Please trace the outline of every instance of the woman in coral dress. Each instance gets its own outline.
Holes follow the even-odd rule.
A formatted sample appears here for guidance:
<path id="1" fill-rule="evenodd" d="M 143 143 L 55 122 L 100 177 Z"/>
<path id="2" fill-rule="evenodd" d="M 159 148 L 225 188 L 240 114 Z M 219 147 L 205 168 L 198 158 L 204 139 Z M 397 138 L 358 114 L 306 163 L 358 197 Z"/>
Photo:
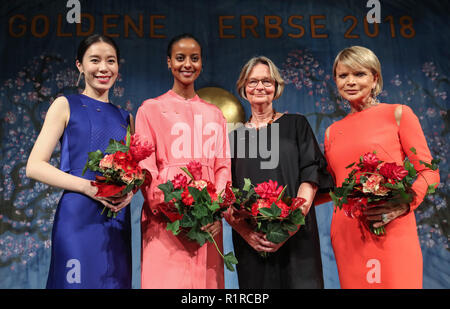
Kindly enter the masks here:
<path id="1" fill-rule="evenodd" d="M 144 101 L 137 113 L 136 124 L 136 132 L 147 137 L 155 146 L 155 153 L 140 164 L 151 173 L 152 180 L 149 186 L 143 188 L 144 202 L 141 221 L 142 237 L 141 288 L 224 288 L 224 276 L 223 261 L 213 244 L 208 242 L 202 246 L 181 236 L 174 236 L 171 232 L 166 230 L 166 222 L 158 210 L 158 204 L 164 201 L 163 192 L 156 187 L 182 172 L 180 168 L 186 166 L 192 159 L 202 163 L 202 177 L 214 183 L 219 193 L 231 179 L 231 162 L 228 153 L 226 120 L 219 108 L 199 98 L 194 92 L 194 82 L 201 72 L 201 46 L 193 36 L 186 34 L 175 37 L 169 44 L 167 61 L 174 78 L 173 88 L 159 97 Z M 222 227 L 220 221 L 206 227 L 213 235 L 222 252 Z"/>
<path id="2" fill-rule="evenodd" d="M 406 155 L 420 175 L 414 183 L 412 188 L 417 195 L 411 204 L 385 205 L 366 211 L 367 219 L 373 222 L 374 227 L 385 226 L 386 233 L 383 237 L 374 235 L 357 220 L 347 217 L 343 211 L 336 211 L 333 215 L 331 226 L 331 240 L 337 264 L 341 288 L 422 288 L 423 262 L 418 236 L 414 211 L 421 203 L 426 193 L 429 184 L 439 183 L 439 173 L 420 164 L 419 160 L 430 162 L 432 158 L 418 119 L 410 108 L 406 105 L 377 103 L 375 96 L 381 91 L 382 85 L 381 67 L 377 57 L 373 52 L 363 47 L 353 46 L 340 52 L 336 58 L 333 69 L 334 78 L 340 95 L 351 104 L 351 113 L 341 120 L 334 123 L 325 131 L 325 153 L 329 166 L 338 186 L 344 181 L 350 170 L 345 167 L 357 161 L 362 154 L 375 151 L 380 160 L 401 165 Z M 416 148 L 416 154 L 411 151 L 412 147 Z"/>

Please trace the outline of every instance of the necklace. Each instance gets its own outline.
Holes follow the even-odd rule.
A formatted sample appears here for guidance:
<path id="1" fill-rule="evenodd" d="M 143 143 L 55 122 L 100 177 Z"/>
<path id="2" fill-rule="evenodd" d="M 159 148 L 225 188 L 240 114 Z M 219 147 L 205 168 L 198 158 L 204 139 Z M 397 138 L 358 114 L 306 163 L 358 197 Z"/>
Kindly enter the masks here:
<path id="1" fill-rule="evenodd" d="M 271 110 L 273 111 L 271 119 L 267 122 L 267 126 L 268 125 L 272 124 L 275 119 L 276 115 L 276 111 L 275 109 Z M 253 126 L 252 122 L 251 124 L 252 116 L 250 116 L 249 120 L 245 123 L 250 125 Z M 259 130 L 260 127 L 256 127 L 255 125 L 256 130 Z"/>

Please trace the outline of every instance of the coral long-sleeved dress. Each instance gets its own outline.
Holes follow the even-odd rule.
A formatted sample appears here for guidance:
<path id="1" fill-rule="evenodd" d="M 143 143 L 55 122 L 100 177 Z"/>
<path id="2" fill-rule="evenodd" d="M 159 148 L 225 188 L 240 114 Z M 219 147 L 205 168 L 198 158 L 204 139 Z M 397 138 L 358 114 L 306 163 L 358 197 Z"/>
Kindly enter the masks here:
<path id="1" fill-rule="evenodd" d="M 342 210 L 337 210 L 333 215 L 331 226 L 331 240 L 337 264 L 341 288 L 422 288 L 423 268 L 422 252 L 420 248 L 414 211 L 423 200 L 429 184 L 439 183 L 439 173 L 420 164 L 419 160 L 430 162 L 432 158 L 419 121 L 411 109 L 407 106 L 395 104 L 381 104 L 362 111 L 348 115 L 343 119 L 332 124 L 329 128 L 329 138 L 325 137 L 325 153 L 330 169 L 336 180 L 336 185 L 340 186 L 351 170 L 345 168 L 353 162 L 357 162 L 360 156 L 366 153 L 375 151 L 379 159 L 386 162 L 395 162 L 401 165 L 406 155 L 414 165 L 416 170 L 421 174 L 413 185 L 413 189 L 417 195 L 415 199 L 410 205 L 410 212 L 393 220 L 386 225 L 386 235 L 380 237 L 372 234 L 358 220 L 347 217 Z M 397 107 L 402 108 L 402 116 L 398 125 L 395 116 L 395 111 Z M 412 146 L 417 150 L 415 155 L 411 150 Z"/>
<path id="2" fill-rule="evenodd" d="M 141 288 L 174 288 L 178 289 L 207 288 L 224 288 L 224 278 L 223 261 L 213 244 L 208 242 L 201 247 L 195 242 L 181 236 L 174 236 L 171 232 L 166 230 L 166 222 L 158 211 L 156 206 L 164 200 L 164 196 L 158 185 L 172 179 L 176 174 L 183 173 L 180 167 L 184 167 L 192 160 L 199 161 L 202 165 L 203 178 L 214 183 L 218 193 L 224 188 L 227 181 L 231 181 L 231 164 L 226 122 L 220 109 L 196 96 L 188 101 L 171 90 L 157 98 L 144 101 L 138 110 L 136 120 L 136 133 L 149 139 L 156 146 L 155 153 L 140 163 L 142 168 L 146 169 L 151 173 L 152 179 L 150 186 L 142 189 L 145 201 L 142 209 L 141 228 L 142 239 L 141 256 Z M 222 232 L 214 238 L 222 252 Z"/>

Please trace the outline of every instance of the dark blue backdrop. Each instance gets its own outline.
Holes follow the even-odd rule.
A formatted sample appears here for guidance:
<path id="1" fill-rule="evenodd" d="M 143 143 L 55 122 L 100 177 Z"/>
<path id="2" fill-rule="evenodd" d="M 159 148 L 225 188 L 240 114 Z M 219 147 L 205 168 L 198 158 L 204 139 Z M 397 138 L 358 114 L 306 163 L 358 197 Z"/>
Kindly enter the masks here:
<path id="1" fill-rule="evenodd" d="M 338 98 L 330 74 L 335 55 L 343 48 L 352 45 L 363 45 L 373 50 L 381 61 L 385 86 L 380 98 L 383 102 L 409 104 L 419 117 L 434 157 L 441 158 L 441 183 L 437 194 L 427 199 L 415 213 L 424 257 L 424 288 L 450 288 L 450 266 L 448 218 L 449 182 L 449 121 L 448 117 L 449 65 L 449 3 L 439 1 L 401 0 L 381 1 L 381 25 L 365 24 L 364 18 L 369 10 L 365 1 L 350 0 L 336 1 L 319 0 L 315 1 L 234 0 L 218 1 L 197 0 L 185 1 L 167 0 L 81 1 L 82 27 L 66 22 L 66 0 L 7 0 L 0 4 L 0 41 L 2 45 L 0 52 L 0 135 L 1 141 L 0 204 L 0 288 L 41 288 L 45 286 L 49 260 L 52 221 L 60 191 L 25 178 L 25 166 L 27 158 L 49 105 L 56 96 L 77 91 L 74 85 L 78 75 L 74 64 L 77 45 L 86 33 L 92 32 L 110 34 L 119 44 L 123 58 L 120 69 L 121 75 L 111 94 L 112 101 L 135 113 L 142 101 L 167 91 L 173 83 L 167 68 L 165 55 L 168 39 L 182 32 L 192 32 L 203 42 L 204 69 L 196 85 L 197 89 L 209 86 L 221 87 L 236 95 L 235 84 L 242 65 L 253 55 L 266 55 L 278 65 L 287 83 L 284 95 L 274 104 L 278 111 L 305 114 L 315 130 L 318 140 L 322 145 L 325 128 L 349 110 Z M 333 208 L 331 203 L 317 207 L 326 288 L 339 288 L 337 273 L 329 238 L 329 227 Z M 142 196 L 133 199 L 134 287 L 139 287 L 139 219 Z M 237 287 L 235 275 L 226 272 L 226 287 Z M 229 229 L 225 229 L 225 243 L 230 244 Z M 58 164 L 58 148 L 50 162 Z M 245 101 L 241 101 L 247 114 L 251 111 Z"/>

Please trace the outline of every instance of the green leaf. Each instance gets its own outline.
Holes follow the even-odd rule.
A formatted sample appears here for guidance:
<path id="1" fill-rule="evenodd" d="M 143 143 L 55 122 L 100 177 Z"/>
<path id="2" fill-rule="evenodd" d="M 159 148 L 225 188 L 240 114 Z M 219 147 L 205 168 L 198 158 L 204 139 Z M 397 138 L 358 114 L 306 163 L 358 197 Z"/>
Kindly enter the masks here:
<path id="1" fill-rule="evenodd" d="M 126 145 L 129 149 L 130 146 L 131 140 L 131 129 L 130 125 L 128 125 L 127 130 L 126 141 Z"/>
<path id="2" fill-rule="evenodd" d="M 267 217 L 276 218 L 280 216 L 281 214 L 281 209 L 274 203 L 273 202 L 270 208 L 260 208 L 259 211 L 261 214 Z"/>
<path id="3" fill-rule="evenodd" d="M 180 168 L 193 180 L 194 180 L 194 178 L 192 174 L 191 174 L 187 168 L 183 167 Z"/>
<path id="4" fill-rule="evenodd" d="M 188 187 L 188 190 L 189 192 L 192 196 L 193 197 L 195 202 L 200 202 L 201 192 L 201 191 L 196 188 L 192 187 Z"/>
<path id="5" fill-rule="evenodd" d="M 289 233 L 281 228 L 281 224 L 278 222 L 270 222 L 268 225 L 268 230 L 266 236 L 268 240 L 274 243 L 278 244 L 284 241 L 289 237 Z"/>
<path id="6" fill-rule="evenodd" d="M 438 184 L 439 183 L 434 183 L 430 185 L 429 184 L 426 194 L 434 194 L 436 191 L 436 187 Z"/>
<path id="7" fill-rule="evenodd" d="M 353 162 L 353 163 L 345 167 L 346 169 L 350 168 L 355 165 L 355 162 Z"/>
<path id="8" fill-rule="evenodd" d="M 417 175 L 417 173 L 415 169 L 413 164 L 410 162 L 408 161 L 410 160 L 405 160 L 404 164 L 404 168 L 407 170 L 409 174 L 408 175 L 413 178 L 415 178 Z"/>
<path id="9" fill-rule="evenodd" d="M 287 185 L 285 185 L 282 191 L 279 195 L 277 199 L 278 202 L 283 196 L 287 187 Z"/>
<path id="10" fill-rule="evenodd" d="M 417 155 L 416 149 L 413 147 L 411 147 L 410 150 L 413 154 Z"/>
<path id="11" fill-rule="evenodd" d="M 215 202 L 208 204 L 208 207 L 210 211 L 214 213 L 215 212 L 219 209 L 220 209 L 220 206 L 218 202 L 216 200 Z"/>
<path id="12" fill-rule="evenodd" d="M 194 218 L 200 219 L 208 215 L 208 208 L 201 204 L 197 204 L 193 206 L 192 214 L 196 217 Z"/>
<path id="13" fill-rule="evenodd" d="M 248 178 L 244 178 L 244 184 L 243 191 L 249 192 L 248 191 L 250 190 L 251 186 L 251 180 Z"/>
<path id="14" fill-rule="evenodd" d="M 288 221 L 284 221 L 283 223 L 282 221 L 282 229 L 292 232 L 298 231 L 297 230 L 298 226 L 295 224 Z"/>
<path id="15" fill-rule="evenodd" d="M 172 232 L 174 235 L 178 235 L 181 230 L 179 229 L 180 227 L 180 220 L 175 220 L 177 221 L 167 223 L 167 227 L 166 228 L 167 230 Z"/>
<path id="16" fill-rule="evenodd" d="M 128 152 L 129 148 L 118 141 L 111 139 L 110 138 L 109 145 L 106 149 L 105 152 L 106 153 L 112 154 L 118 151 L 120 151 L 126 153 Z"/>
<path id="17" fill-rule="evenodd" d="M 205 226 L 209 224 L 214 222 L 214 220 L 212 216 L 213 215 L 207 215 L 209 216 L 202 217 L 200 220 L 200 224 L 201 226 Z"/>
<path id="18" fill-rule="evenodd" d="M 192 240 L 195 240 L 201 246 L 203 245 L 209 236 L 210 235 L 202 231 L 195 228 L 193 228 L 185 235 Z"/>
<path id="19" fill-rule="evenodd" d="M 99 164 L 102 159 L 104 156 L 104 155 L 101 150 L 96 150 L 98 151 L 88 153 L 88 159 L 86 164 L 82 172 L 82 176 L 86 172 L 88 168 L 93 171 L 101 171 L 100 167 L 99 169 Z"/>
<path id="20" fill-rule="evenodd" d="M 295 211 L 290 214 L 290 216 L 289 216 L 293 224 L 297 225 L 304 225 L 305 223 L 305 215 L 304 217 L 300 209 L 296 209 Z"/>
<path id="21" fill-rule="evenodd" d="M 169 194 L 174 190 L 174 188 L 172 183 L 170 180 L 165 183 L 158 185 L 158 187 L 162 192 L 163 190 L 164 195 Z"/>
<path id="22" fill-rule="evenodd" d="M 195 218 L 191 213 L 187 213 L 185 214 L 184 214 L 180 222 L 181 227 L 191 227 L 195 226 L 196 222 Z"/>
<path id="23" fill-rule="evenodd" d="M 232 266 L 238 264 L 238 260 L 236 258 L 233 254 L 233 252 L 228 252 L 230 253 L 225 254 L 223 258 L 224 258 L 224 262 L 227 269 L 231 271 L 235 271 L 234 267 Z"/>

